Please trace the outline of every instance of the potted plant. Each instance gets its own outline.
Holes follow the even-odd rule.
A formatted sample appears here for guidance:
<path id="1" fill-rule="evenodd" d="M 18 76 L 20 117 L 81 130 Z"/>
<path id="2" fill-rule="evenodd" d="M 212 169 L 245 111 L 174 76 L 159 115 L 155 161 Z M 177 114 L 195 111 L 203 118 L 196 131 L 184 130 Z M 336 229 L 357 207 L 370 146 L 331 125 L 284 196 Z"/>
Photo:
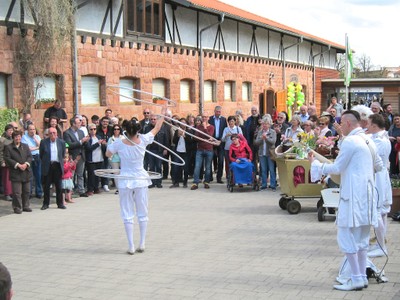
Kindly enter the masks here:
<path id="1" fill-rule="evenodd" d="M 35 103 L 36 108 L 46 109 L 54 105 L 56 99 L 52 98 L 40 98 L 42 99 L 38 99 Z"/>

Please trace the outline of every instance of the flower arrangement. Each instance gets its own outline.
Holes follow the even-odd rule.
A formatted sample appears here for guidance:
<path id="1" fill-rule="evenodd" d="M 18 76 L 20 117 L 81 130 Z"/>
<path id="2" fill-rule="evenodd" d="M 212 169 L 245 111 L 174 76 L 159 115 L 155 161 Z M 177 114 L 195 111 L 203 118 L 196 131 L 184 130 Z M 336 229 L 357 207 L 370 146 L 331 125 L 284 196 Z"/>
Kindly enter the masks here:
<path id="1" fill-rule="evenodd" d="M 321 147 L 332 148 L 335 144 L 338 138 L 336 136 L 324 137 L 326 136 L 318 138 L 316 142 L 316 146 Z"/>
<path id="2" fill-rule="evenodd" d="M 317 138 L 313 133 L 309 133 L 303 132 L 299 134 L 298 135 L 298 136 L 300 143 L 307 147 L 311 149 L 315 149 L 317 145 Z"/>

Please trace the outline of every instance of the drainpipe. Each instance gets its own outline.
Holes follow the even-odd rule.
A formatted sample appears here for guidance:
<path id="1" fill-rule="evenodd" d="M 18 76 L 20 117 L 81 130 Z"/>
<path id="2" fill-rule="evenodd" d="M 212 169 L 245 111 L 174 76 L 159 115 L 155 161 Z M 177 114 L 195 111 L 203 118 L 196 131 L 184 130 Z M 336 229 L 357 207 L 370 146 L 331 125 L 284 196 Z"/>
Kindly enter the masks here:
<path id="1" fill-rule="evenodd" d="M 300 36 L 300 38 L 299 42 L 295 43 L 284 48 L 283 49 L 282 53 L 283 61 L 283 81 L 282 83 L 284 91 L 286 87 L 286 75 L 285 66 L 286 62 L 285 57 L 285 51 L 290 48 L 300 44 L 303 42 L 303 36 Z"/>
<path id="2" fill-rule="evenodd" d="M 79 114 L 78 92 L 78 61 L 77 46 L 76 41 L 77 37 L 76 32 L 76 12 L 77 8 L 74 9 L 73 22 L 73 32 L 71 38 L 71 44 L 72 50 L 71 48 L 73 70 L 72 74 L 73 80 L 73 96 L 74 108 L 75 114 Z"/>
<path id="3" fill-rule="evenodd" d="M 315 57 L 316 57 L 323 54 L 324 53 L 329 52 L 331 48 L 331 45 L 328 45 L 328 49 L 317 54 L 313 56 L 313 88 L 313 104 L 316 105 L 315 97 L 316 89 L 316 83 L 315 66 Z"/>
<path id="4" fill-rule="evenodd" d="M 203 59 L 203 55 L 202 38 L 202 34 L 207 30 L 216 25 L 222 24 L 224 20 L 224 14 L 221 14 L 218 18 L 218 22 L 211 24 L 200 30 L 200 59 L 199 63 L 200 65 L 199 70 L 200 68 L 199 77 L 199 113 L 203 115 L 204 103 L 204 78 Z"/>

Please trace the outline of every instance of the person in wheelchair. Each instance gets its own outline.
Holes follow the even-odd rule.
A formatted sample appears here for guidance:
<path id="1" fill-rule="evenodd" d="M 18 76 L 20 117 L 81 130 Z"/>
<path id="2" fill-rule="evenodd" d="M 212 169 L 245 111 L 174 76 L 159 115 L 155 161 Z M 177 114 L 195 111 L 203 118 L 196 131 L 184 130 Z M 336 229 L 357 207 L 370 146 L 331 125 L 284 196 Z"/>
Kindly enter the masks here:
<path id="1" fill-rule="evenodd" d="M 253 172 L 254 166 L 252 162 L 253 155 L 251 149 L 242 134 L 232 134 L 231 137 L 232 143 L 229 150 L 230 167 L 231 173 L 234 177 L 229 179 L 232 185 L 237 184 L 241 187 L 245 184 L 253 183 Z"/>

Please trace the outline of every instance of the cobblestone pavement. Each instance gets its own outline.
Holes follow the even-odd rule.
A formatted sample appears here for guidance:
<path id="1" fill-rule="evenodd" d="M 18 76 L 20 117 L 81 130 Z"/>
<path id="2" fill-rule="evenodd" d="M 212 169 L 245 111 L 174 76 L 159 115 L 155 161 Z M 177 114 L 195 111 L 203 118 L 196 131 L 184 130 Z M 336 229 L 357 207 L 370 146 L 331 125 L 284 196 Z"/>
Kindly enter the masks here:
<path id="1" fill-rule="evenodd" d="M 120 219 L 118 197 L 112 192 L 78 199 L 65 210 L 57 209 L 54 201 L 47 211 L 40 211 L 41 201 L 33 200 L 33 213 L 11 214 L 10 202 L 0 201 L 0 259 L 12 272 L 16 300 L 27 299 L 192 299 L 400 299 L 399 223 L 389 221 L 388 240 L 390 258 L 385 270 L 390 282 L 380 285 L 370 280 L 369 288 L 356 292 L 346 292 L 336 291 L 332 288 L 342 257 L 336 244 L 336 231 L 332 218 L 322 222 L 317 222 L 316 199 L 301 199 L 302 211 L 297 215 L 290 215 L 278 207 L 279 192 L 266 191 L 256 192 L 246 188 L 229 193 L 225 185 L 211 184 L 209 191 L 201 186 L 195 191 L 182 188 L 169 189 L 170 181 L 165 181 L 163 189 L 150 189 L 150 219 L 145 254 L 126 255 L 127 245 L 123 225 Z M 372 260 L 381 268 L 386 260 L 382 258 Z M 138 230 L 135 226 L 135 240 L 138 241 Z"/>

